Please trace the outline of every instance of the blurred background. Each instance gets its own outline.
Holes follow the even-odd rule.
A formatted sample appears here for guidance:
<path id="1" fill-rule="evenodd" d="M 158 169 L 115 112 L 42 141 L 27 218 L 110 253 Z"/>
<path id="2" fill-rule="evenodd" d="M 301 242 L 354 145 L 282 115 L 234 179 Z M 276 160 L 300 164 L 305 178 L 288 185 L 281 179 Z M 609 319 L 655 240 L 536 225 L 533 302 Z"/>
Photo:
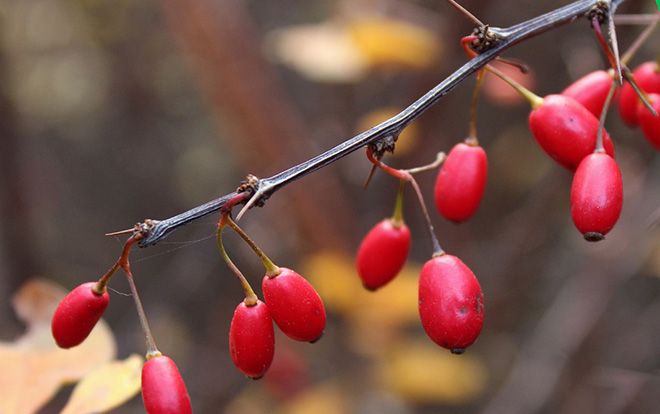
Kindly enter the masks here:
<path id="1" fill-rule="evenodd" d="M 281 190 L 264 207 L 251 210 L 242 221 L 244 228 L 279 265 L 295 268 L 313 283 L 325 301 L 330 317 L 323 339 L 314 345 L 298 344 L 278 333 L 274 365 L 261 381 L 248 380 L 233 367 L 228 351 L 228 330 L 234 307 L 243 299 L 241 289 L 216 252 L 214 234 L 217 217 L 211 216 L 178 230 L 156 246 L 132 252 L 133 271 L 159 347 L 179 364 L 197 413 L 357 413 L 361 414 L 464 413 L 648 413 L 660 403 L 660 229 L 660 160 L 639 131 L 625 127 L 614 109 L 606 125 L 616 144 L 626 192 L 622 218 L 603 243 L 586 243 L 571 222 L 569 207 L 570 172 L 552 163 L 535 144 L 525 122 L 530 108 L 498 80 L 488 77 L 479 107 L 478 134 L 490 160 L 486 194 L 476 217 L 460 226 L 445 221 L 434 211 L 431 194 L 436 172 L 418 175 L 442 246 L 470 266 L 480 280 L 485 294 L 486 322 L 480 338 L 464 355 L 455 356 L 431 343 L 417 318 L 417 274 L 432 251 L 422 216 L 412 192 L 407 193 L 405 211 L 414 239 L 408 267 L 395 281 L 375 294 L 363 291 L 352 262 L 359 242 L 371 227 L 392 212 L 398 182 L 378 172 L 366 190 L 362 189 L 370 167 L 362 150 Z M 39 276 L 69 288 L 100 277 L 119 255 L 123 239 L 102 234 L 127 228 L 144 218 L 167 218 L 233 190 L 248 172 L 264 178 L 317 154 L 399 112 L 466 61 L 458 40 L 472 30 L 472 24 L 442 1 L 361 0 L 357 1 L 96 0 L 0 0 L 0 339 L 7 348 L 26 328 L 12 308 L 12 296 L 26 281 Z M 541 95 L 559 92 L 575 79 L 606 64 L 586 21 L 580 21 L 514 47 L 505 55 L 525 61 L 532 71 L 520 80 Z M 406 129 L 388 163 L 405 168 L 430 162 L 437 151 L 447 151 L 466 136 L 472 79 L 467 80 Z M 144 353 L 144 341 L 125 279 L 119 273 L 112 283 L 111 302 L 105 317 L 115 337 L 117 358 Z M 463 1 L 464 5 L 486 23 L 504 28 L 568 2 L 503 0 L 499 2 Z M 226 236 L 229 252 L 259 292 L 262 266 L 236 236 Z M 66 385 L 37 413 L 59 413 L 71 394 L 72 385 Z M 660 42 L 655 34 L 631 62 L 633 66 L 656 57 Z M 653 1 L 628 0 L 620 10 L 629 13 L 656 11 Z M 620 26 L 620 49 L 625 50 L 642 28 Z M 143 413 L 140 396 L 111 412 Z M 41 364 L 17 375 L 44 378 L 51 374 Z M 0 389 L 0 399 L 16 398 Z"/>

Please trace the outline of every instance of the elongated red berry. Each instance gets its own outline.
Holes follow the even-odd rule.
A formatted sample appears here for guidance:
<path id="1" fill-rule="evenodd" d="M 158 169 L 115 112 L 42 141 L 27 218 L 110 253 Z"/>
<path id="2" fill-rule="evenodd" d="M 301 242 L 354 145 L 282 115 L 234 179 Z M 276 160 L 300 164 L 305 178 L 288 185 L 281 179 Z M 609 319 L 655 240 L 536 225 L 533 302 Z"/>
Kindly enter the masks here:
<path id="1" fill-rule="evenodd" d="M 543 98 L 543 102 L 534 109 L 529 116 L 529 126 L 537 142 L 547 154 L 564 167 L 574 171 L 583 159 L 595 150 L 599 120 L 583 106 L 572 98 L 561 95 L 549 95 Z M 604 130 L 603 137 L 603 142 L 606 152 L 614 158 L 614 146 L 608 134 Z"/>
<path id="2" fill-rule="evenodd" d="M 321 337 L 325 328 L 326 318 L 326 312 L 321 298 L 309 282 L 293 270 L 285 268 L 280 268 L 280 273 L 273 277 L 266 275 L 263 280 L 262 287 L 264 298 L 273 319 L 282 332 L 294 340 L 314 342 Z"/>
<path id="3" fill-rule="evenodd" d="M 78 345 L 85 340 L 101 317 L 109 302 L 109 295 L 106 289 L 101 295 L 94 291 L 97 282 L 89 282 L 80 285 L 67 294 L 64 299 L 60 302 L 53 316 L 51 326 L 52 330 L 52 334 L 59 347 L 64 348 L 70 348 Z"/>
<path id="4" fill-rule="evenodd" d="M 660 93 L 660 68 L 656 62 L 650 61 L 638 66 L 633 72 L 634 79 L 639 87 L 646 93 Z M 627 81 L 621 89 L 619 104 L 619 112 L 622 119 L 630 126 L 634 126 L 638 125 L 637 110 L 637 106 L 640 101 L 632 86 Z"/>
<path id="5" fill-rule="evenodd" d="M 148 414 L 192 414 L 192 409 L 190 399 L 184 382 L 176 365 L 172 359 L 163 355 L 153 357 L 146 362 L 142 369 L 142 395 L 144 406 Z"/>
<path id="6" fill-rule="evenodd" d="M 453 255 L 443 254 L 426 262 L 422 269 L 419 282 L 419 311 L 422 325 L 430 338 L 439 345 L 450 350 L 454 353 L 461 353 L 476 340 L 482 329 L 484 317 L 484 304 L 482 291 L 479 282 L 473 273 L 460 259 Z"/>
<path id="7" fill-rule="evenodd" d="M 660 116 L 655 116 L 640 102 L 638 105 L 637 117 L 641 128 L 647 140 L 658 150 L 660 150 Z M 660 94 L 652 93 L 647 95 L 653 108 L 660 114 Z"/>
<path id="8" fill-rule="evenodd" d="M 477 210 L 484 193 L 487 177 L 487 155 L 481 146 L 459 143 L 454 146 L 444 162 L 436 180 L 434 194 L 436 207 L 439 213 L 447 219 L 456 222 L 461 222 L 470 218 Z"/>
<path id="9" fill-rule="evenodd" d="M 574 176 L 571 189 L 571 214 L 575 225 L 588 241 L 599 241 L 612 229 L 619 217 L 623 202 L 623 187 L 621 173 L 615 160 L 606 153 L 594 153 L 585 158 L 581 163 Z"/>
<path id="10" fill-rule="evenodd" d="M 249 377 L 256 379 L 261 378 L 269 368 L 273 360 L 274 352 L 274 332 L 272 319 L 267 305 L 263 302 L 258 300 L 256 304 L 251 306 L 246 305 L 243 300 L 236 308 L 231 322 L 229 334 L 229 346 L 232 359 L 237 368 Z"/>
<path id="11" fill-rule="evenodd" d="M 612 77 L 606 70 L 597 70 L 590 73 L 577 80 L 567 87 L 561 94 L 572 98 L 581 104 L 597 118 L 599 118 L 612 83 Z"/>
<path id="12" fill-rule="evenodd" d="M 394 219 L 388 218 L 375 225 L 363 239 L 359 247 L 356 261 L 358 273 L 364 286 L 370 290 L 375 290 L 388 283 L 400 272 L 404 265 L 410 249 L 410 231 L 407 225 L 402 222 L 397 223 Z"/>

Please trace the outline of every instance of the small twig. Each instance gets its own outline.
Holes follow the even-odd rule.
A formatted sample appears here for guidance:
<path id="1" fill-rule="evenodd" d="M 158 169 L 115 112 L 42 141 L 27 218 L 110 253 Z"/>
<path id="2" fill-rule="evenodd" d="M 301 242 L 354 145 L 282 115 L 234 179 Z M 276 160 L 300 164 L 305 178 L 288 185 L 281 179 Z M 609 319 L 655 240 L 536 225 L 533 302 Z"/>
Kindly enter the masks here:
<path id="1" fill-rule="evenodd" d="M 486 26 L 480 20 L 461 5 L 455 1 L 453 0 L 447 0 L 450 4 L 462 14 L 472 21 L 477 26 L 481 27 Z"/>
<path id="2" fill-rule="evenodd" d="M 621 59 L 622 65 L 627 65 L 632 58 L 639 49 L 650 36 L 656 28 L 660 19 L 660 13 L 652 15 L 654 17 L 648 24 L 648 25 L 642 32 L 634 41 L 627 51 L 624 54 Z"/>
<path id="3" fill-rule="evenodd" d="M 658 20 L 660 13 L 655 13 L 651 14 L 620 14 L 615 16 L 615 20 L 616 24 L 621 25 L 646 25 L 654 22 Z"/>

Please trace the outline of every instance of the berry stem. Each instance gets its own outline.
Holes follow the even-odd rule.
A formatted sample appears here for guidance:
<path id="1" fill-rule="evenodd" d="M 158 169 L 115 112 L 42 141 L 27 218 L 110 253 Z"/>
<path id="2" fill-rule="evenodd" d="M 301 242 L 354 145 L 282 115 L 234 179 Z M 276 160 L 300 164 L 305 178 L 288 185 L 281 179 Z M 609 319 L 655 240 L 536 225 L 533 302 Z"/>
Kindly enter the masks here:
<path id="1" fill-rule="evenodd" d="M 634 56 L 639 49 L 650 36 L 657 27 L 658 21 L 660 17 L 660 13 L 653 15 L 654 19 L 652 21 L 648 22 L 647 26 L 634 41 L 627 51 L 622 55 L 621 61 L 623 65 L 627 65 Z"/>
<path id="2" fill-rule="evenodd" d="M 604 127 L 608 112 L 609 107 L 617 87 L 618 86 L 616 80 L 612 80 L 610 88 L 607 95 L 600 115 L 598 128 L 597 133 L 597 140 L 596 145 L 595 152 L 600 152 L 604 153 L 605 151 L 603 144 L 603 135 Z"/>
<path id="3" fill-rule="evenodd" d="M 478 145 L 477 132 L 477 113 L 479 97 L 481 88 L 485 75 L 484 70 L 479 70 L 476 75 L 476 80 L 471 99 L 469 120 L 468 129 L 468 138 L 473 138 L 475 142 L 475 145 Z"/>
<path id="4" fill-rule="evenodd" d="M 624 76 L 631 86 L 641 101 L 644 105 L 654 116 L 658 116 L 656 111 L 651 104 L 647 95 L 638 85 L 629 69 L 625 67 L 623 72 Z"/>
<path id="5" fill-rule="evenodd" d="M 270 259 L 256 243 L 245 233 L 243 229 L 234 222 L 231 217 L 227 214 L 225 217 L 226 222 L 248 245 L 260 259 L 265 268 L 266 273 L 269 277 L 273 277 L 278 275 L 281 271 L 279 267 L 273 263 Z"/>
<path id="6" fill-rule="evenodd" d="M 451 6 L 452 6 L 456 9 L 462 14 L 470 20 L 476 25 L 480 27 L 484 27 L 485 26 L 480 20 L 461 5 L 456 2 L 457 1 L 451 0 L 447 0 Z"/>
<path id="7" fill-rule="evenodd" d="M 157 347 L 149 326 L 147 318 L 140 298 L 134 280 L 128 261 L 125 266 L 122 266 L 131 290 L 132 295 L 137 311 L 142 329 L 146 339 L 147 349 L 147 359 L 160 355 L 160 353 Z"/>
<path id="8" fill-rule="evenodd" d="M 537 108 L 543 104 L 543 98 L 535 94 L 499 70 L 494 67 L 490 65 L 486 65 L 485 70 L 489 71 L 507 83 L 512 87 L 524 98 L 528 101 L 533 109 Z"/>
<path id="9" fill-rule="evenodd" d="M 414 189 L 427 224 L 433 248 L 433 255 L 438 255 L 444 252 L 435 234 L 435 231 L 423 198 L 422 192 L 413 176 L 409 171 L 397 169 L 389 166 L 376 158 L 370 145 L 367 149 L 367 157 L 371 163 L 377 166 L 390 175 L 402 181 L 410 182 Z"/>
<path id="10" fill-rule="evenodd" d="M 441 165 L 446 159 L 446 155 L 443 151 L 436 154 L 436 158 L 433 162 L 426 165 L 413 168 L 405 170 L 410 174 L 415 174 L 435 169 Z"/>
<path id="11" fill-rule="evenodd" d="M 393 225 L 397 228 L 401 227 L 404 223 L 403 210 L 403 196 L 405 188 L 406 180 L 399 180 L 399 186 L 395 202 L 395 208 L 391 220 Z"/>
<path id="12" fill-rule="evenodd" d="M 128 265 L 130 251 L 134 244 L 144 237 L 142 233 L 131 230 L 134 234 L 128 238 L 123 247 L 121 255 L 113 265 L 98 281 L 93 290 L 94 294 L 102 295 L 105 291 L 110 280 L 117 270 L 121 267 Z"/>
<path id="13" fill-rule="evenodd" d="M 245 295 L 244 302 L 246 306 L 253 306 L 257 304 L 258 298 L 250 284 L 242 273 L 229 257 L 223 244 L 222 233 L 227 223 L 228 213 L 223 213 L 219 221 L 216 233 L 216 241 L 218 249 L 223 259 L 229 268 L 239 280 L 244 291 Z"/>

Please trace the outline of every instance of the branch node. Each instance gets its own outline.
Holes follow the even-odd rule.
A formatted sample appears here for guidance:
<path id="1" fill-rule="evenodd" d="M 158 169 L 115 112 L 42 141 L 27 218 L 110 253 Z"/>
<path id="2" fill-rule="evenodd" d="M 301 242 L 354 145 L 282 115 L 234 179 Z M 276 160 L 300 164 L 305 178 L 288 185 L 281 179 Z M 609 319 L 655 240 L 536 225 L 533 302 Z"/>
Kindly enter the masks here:
<path id="1" fill-rule="evenodd" d="M 477 37 L 469 44 L 471 49 L 480 54 L 492 48 L 498 44 L 503 38 L 498 34 L 491 30 L 489 25 L 484 25 L 473 28 L 472 35 Z"/>
<path id="2" fill-rule="evenodd" d="M 597 19 L 600 24 L 601 24 L 608 20 L 609 16 L 609 1 L 605 0 L 598 0 L 591 9 L 586 15 L 586 16 L 590 22 L 595 18 Z"/>

